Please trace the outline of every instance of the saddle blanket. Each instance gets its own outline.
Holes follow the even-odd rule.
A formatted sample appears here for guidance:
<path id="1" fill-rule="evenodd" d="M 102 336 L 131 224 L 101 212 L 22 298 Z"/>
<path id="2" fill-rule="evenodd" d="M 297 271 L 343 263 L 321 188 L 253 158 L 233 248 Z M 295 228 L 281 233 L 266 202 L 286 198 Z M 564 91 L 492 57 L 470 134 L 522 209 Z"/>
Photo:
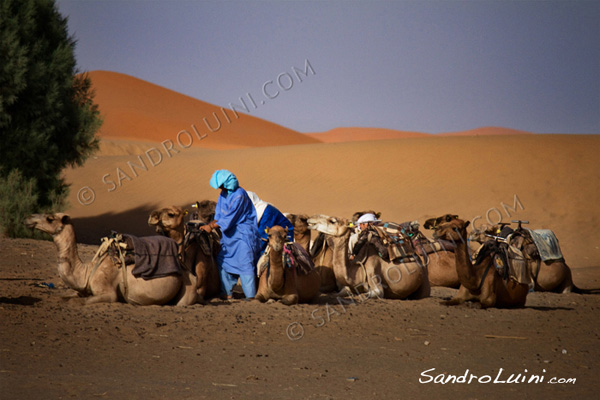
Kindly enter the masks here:
<path id="1" fill-rule="evenodd" d="M 545 229 L 535 230 L 527 229 L 531 236 L 537 248 L 541 258 L 544 262 L 552 260 L 558 260 L 564 258 L 560 249 L 559 242 L 555 235 L 551 230 Z"/>
<path id="2" fill-rule="evenodd" d="M 136 277 L 140 277 L 146 280 L 158 278 L 174 274 L 181 275 L 182 269 L 178 257 L 178 249 L 177 244 L 173 239 L 162 236 L 156 236 L 138 237 L 124 233 L 122 238 L 131 240 L 134 248 L 135 260 L 135 266 L 131 273 Z"/>

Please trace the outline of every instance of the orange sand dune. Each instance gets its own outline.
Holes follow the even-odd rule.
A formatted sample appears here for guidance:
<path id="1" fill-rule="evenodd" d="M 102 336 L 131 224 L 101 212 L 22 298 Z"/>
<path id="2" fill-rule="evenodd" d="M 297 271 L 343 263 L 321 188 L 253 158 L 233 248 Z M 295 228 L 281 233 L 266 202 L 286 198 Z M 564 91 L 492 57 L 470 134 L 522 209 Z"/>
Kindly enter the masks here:
<path id="1" fill-rule="evenodd" d="M 319 213 L 347 217 L 357 210 L 372 209 L 381 211 L 384 220 L 399 222 L 413 220 L 424 222 L 426 218 L 451 212 L 471 220 L 478 226 L 488 218 L 492 221 L 518 219 L 529 220 L 533 229 L 549 228 L 555 231 L 567 261 L 573 268 L 600 266 L 600 247 L 597 242 L 600 229 L 600 209 L 597 204 L 600 194 L 600 135 L 495 135 L 472 137 L 411 138 L 365 142 L 329 143 L 273 147 L 259 147 L 219 151 L 194 147 L 168 155 L 160 148 L 148 154 L 131 152 L 145 148 L 132 142 L 110 142 L 112 156 L 100 154 L 86 162 L 84 167 L 68 170 L 65 178 L 72 184 L 69 202 L 80 241 L 97 244 L 101 236 L 109 234 L 111 229 L 141 235 L 154 234 L 145 222 L 151 209 L 173 204 L 187 207 L 196 200 L 218 199 L 218 192 L 209 186 L 210 178 L 215 169 L 229 169 L 237 175 L 242 186 L 286 212 L 315 214 Z M 78 199 L 78 194 L 91 205 L 83 205 Z M 94 191 L 94 201 L 91 194 L 86 187 Z"/>
<path id="2" fill-rule="evenodd" d="M 292 130 L 241 112 L 242 105 L 241 101 L 233 101 L 236 112 L 192 98 L 145 81 L 123 74 L 105 71 L 93 71 L 89 74 L 96 92 L 96 100 L 104 119 L 104 123 L 99 133 L 100 137 L 141 140 L 159 142 L 170 140 L 179 147 L 192 145 L 207 148 L 220 149 L 314 143 L 318 141 Z M 253 107 L 246 102 L 248 108 Z"/>
<path id="3" fill-rule="evenodd" d="M 394 139 L 424 137 L 432 136 L 426 133 L 403 131 L 381 128 L 363 128 L 343 127 L 341 128 L 337 128 L 324 132 L 306 134 L 306 135 L 322 142 L 329 143 L 375 140 Z"/>

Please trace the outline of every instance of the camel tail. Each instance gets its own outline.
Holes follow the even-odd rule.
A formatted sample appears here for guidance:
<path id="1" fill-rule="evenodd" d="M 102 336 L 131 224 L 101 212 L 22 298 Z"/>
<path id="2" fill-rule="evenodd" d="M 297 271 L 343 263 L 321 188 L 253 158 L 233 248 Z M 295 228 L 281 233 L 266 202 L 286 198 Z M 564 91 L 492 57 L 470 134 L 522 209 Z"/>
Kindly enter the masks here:
<path id="1" fill-rule="evenodd" d="M 596 295 L 600 294 L 600 288 L 588 289 L 583 289 L 573 285 L 572 291 L 573 293 L 584 294 L 596 294 Z"/>

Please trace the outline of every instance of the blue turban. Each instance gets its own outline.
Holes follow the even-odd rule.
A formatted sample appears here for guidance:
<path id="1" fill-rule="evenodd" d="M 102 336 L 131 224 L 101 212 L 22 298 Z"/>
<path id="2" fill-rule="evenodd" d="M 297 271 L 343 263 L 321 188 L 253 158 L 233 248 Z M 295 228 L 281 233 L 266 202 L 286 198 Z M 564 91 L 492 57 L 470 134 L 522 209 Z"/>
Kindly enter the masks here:
<path id="1" fill-rule="evenodd" d="M 214 189 L 218 189 L 222 186 L 229 192 L 235 191 L 239 186 L 238 180 L 234 174 L 227 170 L 216 170 L 210 179 L 210 184 Z"/>

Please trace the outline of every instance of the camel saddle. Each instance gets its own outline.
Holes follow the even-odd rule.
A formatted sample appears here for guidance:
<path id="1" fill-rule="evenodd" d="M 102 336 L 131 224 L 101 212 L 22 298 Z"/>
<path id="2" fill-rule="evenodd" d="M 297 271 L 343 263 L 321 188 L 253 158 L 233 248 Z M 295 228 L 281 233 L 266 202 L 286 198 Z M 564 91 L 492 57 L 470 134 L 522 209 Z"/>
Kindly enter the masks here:
<path id="1" fill-rule="evenodd" d="M 405 222 L 398 225 L 401 231 L 412 240 L 413 247 L 420 256 L 424 256 L 427 254 L 435 253 L 441 251 L 447 251 L 454 252 L 456 248 L 456 244 L 450 241 L 438 239 L 433 241 L 427 238 L 419 229 L 420 224 L 416 220 L 411 222 Z"/>
<path id="2" fill-rule="evenodd" d="M 555 260 L 560 260 L 564 259 L 563 255 L 560 248 L 558 240 L 553 231 L 546 229 L 540 229 L 536 230 L 526 229 L 538 250 L 541 260 L 545 262 Z"/>
<path id="3" fill-rule="evenodd" d="M 376 232 L 379 237 L 387 248 L 389 256 L 389 260 L 393 262 L 394 260 L 412 257 L 415 257 L 416 251 L 409 236 L 400 224 L 391 222 L 387 222 L 382 224 L 374 226 Z"/>
<path id="4" fill-rule="evenodd" d="M 287 268 L 295 268 L 298 272 L 306 275 L 315 269 L 314 263 L 308 252 L 300 245 L 294 242 L 289 242 L 284 245 L 283 252 L 283 265 Z M 271 247 L 267 246 L 266 250 L 260 258 L 257 264 L 257 276 L 260 277 L 265 270 L 268 270 L 270 263 L 270 257 Z"/>
<path id="5" fill-rule="evenodd" d="M 296 268 L 299 273 L 305 274 L 309 274 L 315 268 L 314 263 L 310 255 L 300 244 L 293 242 L 285 243 L 283 252 L 284 256 L 284 265 L 289 268 Z"/>
<path id="6" fill-rule="evenodd" d="M 504 280 L 508 280 L 510 278 L 521 284 L 526 284 L 528 285 L 533 281 L 530 272 L 530 268 L 528 268 L 528 261 L 520 250 L 516 247 L 506 243 L 499 244 L 499 256 L 495 256 L 496 266 L 497 270 Z"/>
<path id="7" fill-rule="evenodd" d="M 191 221 L 186 224 L 186 233 L 184 241 L 184 247 L 187 247 L 188 243 L 196 242 L 200 247 L 203 253 L 207 256 L 217 255 L 220 250 L 220 239 L 218 233 L 215 231 L 209 233 L 199 228 L 206 223 L 199 221 Z"/>
<path id="8" fill-rule="evenodd" d="M 141 277 L 145 280 L 149 280 L 163 277 L 174 274 L 181 275 L 182 271 L 182 267 L 179 261 L 177 243 L 172 239 L 162 236 L 157 236 L 137 237 L 133 235 L 112 233 L 114 240 L 109 250 L 109 255 L 118 263 L 127 265 L 134 264 L 132 274 L 137 278 Z"/>
<path id="9" fill-rule="evenodd" d="M 323 249 L 329 248 L 333 248 L 333 240 L 331 237 L 327 237 L 325 233 L 319 232 L 317 236 L 313 242 L 311 241 L 309 255 L 310 253 L 311 258 L 315 258 Z"/>

